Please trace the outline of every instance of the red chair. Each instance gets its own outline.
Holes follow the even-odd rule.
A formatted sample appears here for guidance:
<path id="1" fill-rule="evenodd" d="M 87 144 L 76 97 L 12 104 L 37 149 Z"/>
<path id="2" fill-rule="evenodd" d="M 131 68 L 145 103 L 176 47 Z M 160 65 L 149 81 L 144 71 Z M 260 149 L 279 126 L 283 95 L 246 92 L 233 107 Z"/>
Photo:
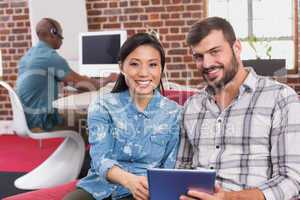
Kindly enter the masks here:
<path id="1" fill-rule="evenodd" d="M 193 91 L 188 91 L 172 90 L 165 90 L 164 92 L 164 96 L 168 97 L 168 98 L 177 102 L 178 104 L 183 105 L 188 98 L 194 94 L 196 93 Z"/>

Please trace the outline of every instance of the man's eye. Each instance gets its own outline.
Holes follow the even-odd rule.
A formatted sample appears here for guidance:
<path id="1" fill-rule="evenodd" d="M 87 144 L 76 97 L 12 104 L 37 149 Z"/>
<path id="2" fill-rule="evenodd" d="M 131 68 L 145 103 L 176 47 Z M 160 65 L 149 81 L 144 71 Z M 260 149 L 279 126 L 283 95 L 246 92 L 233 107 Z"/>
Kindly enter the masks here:
<path id="1" fill-rule="evenodd" d="M 203 56 L 200 54 L 193 54 L 193 59 L 197 61 L 199 61 L 203 59 Z"/>
<path id="2" fill-rule="evenodd" d="M 218 50 L 214 50 L 210 52 L 212 54 L 210 55 L 214 55 L 218 54 L 219 51 Z"/>

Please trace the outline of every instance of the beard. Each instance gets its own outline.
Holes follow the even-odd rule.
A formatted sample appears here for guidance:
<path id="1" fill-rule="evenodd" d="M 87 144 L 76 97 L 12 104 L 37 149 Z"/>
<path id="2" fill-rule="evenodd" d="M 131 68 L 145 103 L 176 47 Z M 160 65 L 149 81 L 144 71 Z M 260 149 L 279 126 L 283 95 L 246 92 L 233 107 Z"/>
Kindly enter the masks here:
<path id="1" fill-rule="evenodd" d="M 236 57 L 233 51 L 232 49 L 232 58 L 226 70 L 224 64 L 219 65 L 215 65 L 203 70 L 203 75 L 202 75 L 204 79 L 208 84 L 209 89 L 216 93 L 221 90 L 231 81 L 232 81 L 236 74 L 237 74 L 239 65 L 238 64 Z M 215 69 L 222 69 L 224 72 L 224 76 L 219 81 L 215 81 L 209 82 L 208 78 L 205 76 L 207 75 L 209 71 L 213 70 Z"/>

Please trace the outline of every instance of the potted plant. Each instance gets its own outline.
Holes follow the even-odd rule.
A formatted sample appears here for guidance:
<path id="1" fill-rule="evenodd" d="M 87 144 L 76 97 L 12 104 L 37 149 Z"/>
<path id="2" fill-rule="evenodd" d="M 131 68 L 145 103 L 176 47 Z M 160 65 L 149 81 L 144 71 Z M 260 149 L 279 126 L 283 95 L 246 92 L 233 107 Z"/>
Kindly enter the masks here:
<path id="1" fill-rule="evenodd" d="M 244 67 L 245 66 L 250 66 L 255 70 L 257 74 L 265 76 L 281 76 L 286 74 L 285 61 L 285 59 L 272 59 L 271 56 L 272 48 L 271 44 L 269 40 L 261 39 L 259 39 L 255 36 L 249 36 L 246 40 L 253 51 L 255 55 L 256 59 L 243 60 Z"/>

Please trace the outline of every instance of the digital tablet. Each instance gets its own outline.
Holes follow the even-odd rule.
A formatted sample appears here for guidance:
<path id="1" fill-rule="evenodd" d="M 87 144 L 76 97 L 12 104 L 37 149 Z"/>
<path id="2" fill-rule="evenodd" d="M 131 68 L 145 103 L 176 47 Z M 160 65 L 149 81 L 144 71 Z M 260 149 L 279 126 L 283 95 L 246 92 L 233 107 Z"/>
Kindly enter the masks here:
<path id="1" fill-rule="evenodd" d="M 148 184 L 149 184 L 150 200 L 175 200 L 179 199 L 180 195 L 187 194 L 188 189 L 193 189 L 206 192 L 212 194 L 214 189 L 216 173 L 214 170 L 198 169 L 193 170 L 181 169 L 170 169 L 152 168 L 147 170 Z"/>

